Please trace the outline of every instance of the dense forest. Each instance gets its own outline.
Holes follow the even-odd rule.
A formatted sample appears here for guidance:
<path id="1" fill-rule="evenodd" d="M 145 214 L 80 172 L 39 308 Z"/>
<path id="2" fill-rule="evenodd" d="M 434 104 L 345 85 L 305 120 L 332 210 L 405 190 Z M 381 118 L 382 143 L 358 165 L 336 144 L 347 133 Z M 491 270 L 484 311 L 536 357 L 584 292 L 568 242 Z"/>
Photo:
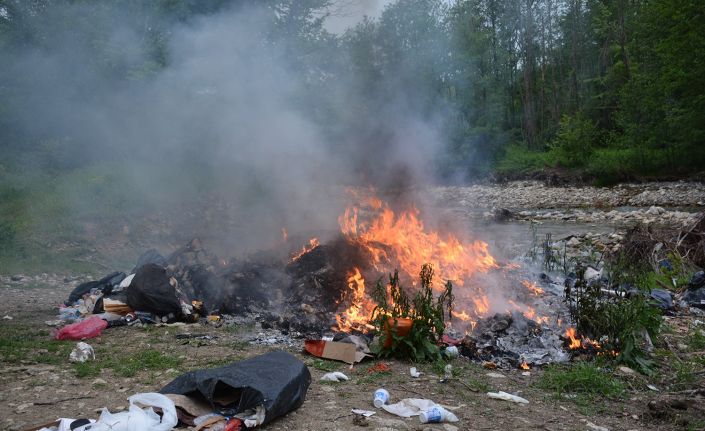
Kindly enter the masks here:
<path id="1" fill-rule="evenodd" d="M 142 88 L 172 62 L 172 31 L 175 26 L 189 26 L 204 16 L 256 7 L 265 22 L 257 39 L 262 47 L 276 46 L 302 84 L 290 97 L 291 104 L 322 128 L 332 148 L 349 152 L 351 130 L 364 131 L 357 140 L 368 142 L 384 140 L 390 128 L 377 119 L 393 105 L 409 113 L 433 124 L 443 145 L 434 154 L 433 164 L 440 178 L 462 180 L 495 174 L 516 176 L 547 168 L 559 168 L 605 182 L 641 177 L 676 177 L 698 173 L 705 158 L 705 2 L 692 0 L 406 0 L 389 3 L 379 18 L 365 18 L 341 35 L 326 31 L 325 20 L 337 8 L 335 0 L 160 0 L 154 1 L 0 0 L 0 143 L 7 158 L 0 173 L 39 157 L 52 159 L 51 166 L 80 165 L 116 154 L 91 155 L 91 160 L 66 154 L 66 141 L 74 149 L 95 146 L 96 136 L 82 134 L 60 114 L 62 101 L 98 98 L 107 86 L 118 92 Z M 28 57 L 34 56 L 33 68 L 52 68 L 37 53 L 61 58 L 64 70 L 27 73 Z M 130 44 L 115 36 L 117 24 L 130 28 Z M 59 91 L 57 98 L 40 94 Z"/>

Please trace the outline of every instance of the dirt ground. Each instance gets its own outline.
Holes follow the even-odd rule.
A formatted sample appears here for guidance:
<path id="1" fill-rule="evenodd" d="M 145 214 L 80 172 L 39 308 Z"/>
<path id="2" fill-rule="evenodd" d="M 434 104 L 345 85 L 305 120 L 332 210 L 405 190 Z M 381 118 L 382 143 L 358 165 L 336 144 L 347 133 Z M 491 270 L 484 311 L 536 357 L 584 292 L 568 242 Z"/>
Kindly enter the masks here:
<path id="1" fill-rule="evenodd" d="M 47 321 L 55 320 L 58 306 L 78 280 L 51 284 L 9 285 L 0 286 L 0 350 L 0 430 L 21 430 L 62 417 L 97 417 L 102 406 L 114 411 L 127 408 L 127 397 L 135 393 L 156 391 L 184 371 L 217 366 L 277 349 L 288 350 L 306 363 L 312 373 L 312 382 L 303 407 L 261 428 L 268 430 L 346 430 L 362 428 L 352 423 L 351 408 L 375 410 L 371 402 L 373 391 L 379 387 L 388 389 L 393 400 L 404 398 L 428 398 L 451 408 L 461 421 L 453 424 L 422 425 L 417 418 L 402 419 L 380 410 L 369 419 L 368 430 L 600 430 L 664 430 L 705 429 L 703 400 L 682 390 L 705 387 L 703 373 L 690 374 L 685 384 L 674 377 L 678 372 L 666 364 L 652 377 L 615 370 L 615 378 L 626 384 L 629 393 L 623 398 L 597 397 L 587 399 L 569 394 L 560 397 L 551 391 L 537 387 L 544 370 L 533 369 L 530 376 L 523 376 L 520 370 L 494 370 L 505 377 L 489 377 L 486 369 L 461 357 L 452 361 L 455 379 L 441 384 L 431 364 L 415 364 L 425 374 L 419 379 L 410 378 L 408 362 L 389 361 L 391 372 L 369 372 L 378 360 L 368 360 L 351 368 L 347 364 L 317 359 L 303 352 L 301 339 L 286 345 L 263 345 L 250 343 L 263 331 L 255 325 L 217 327 L 204 324 L 176 326 L 122 327 L 106 329 L 102 336 L 88 341 L 96 349 L 96 361 L 83 365 L 70 364 L 68 357 L 75 342 L 53 341 Z M 669 319 L 665 345 L 677 351 L 681 347 L 682 331 L 693 317 Z M 485 392 L 498 390 L 517 394 L 531 401 L 528 406 L 490 399 Z M 342 371 L 351 378 L 342 383 L 321 383 L 320 378 L 326 371 Z M 183 333 L 210 335 L 213 339 L 180 339 L 175 336 Z M 674 405 L 655 410 L 648 407 L 650 401 Z M 685 353 L 676 353 L 674 361 L 680 361 Z M 647 384 L 653 384 L 660 392 L 648 389 Z"/>

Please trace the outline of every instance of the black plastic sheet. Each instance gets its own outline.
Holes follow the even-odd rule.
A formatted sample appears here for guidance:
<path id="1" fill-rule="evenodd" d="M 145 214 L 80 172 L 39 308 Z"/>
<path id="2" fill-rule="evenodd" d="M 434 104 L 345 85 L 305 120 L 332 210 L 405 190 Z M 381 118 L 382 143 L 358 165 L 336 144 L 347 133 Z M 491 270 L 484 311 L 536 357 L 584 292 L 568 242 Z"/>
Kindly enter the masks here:
<path id="1" fill-rule="evenodd" d="M 265 408 L 264 425 L 274 419 L 300 407 L 304 401 L 311 379 L 309 369 L 298 359 L 285 351 L 274 351 L 266 354 L 218 368 L 193 371 L 179 376 L 159 391 L 164 394 L 178 394 L 206 399 L 213 407 L 214 411 L 227 415 L 237 414 L 261 405 Z M 221 400 L 232 400 L 225 405 Z"/>
<path id="2" fill-rule="evenodd" d="M 165 269 L 158 265 L 150 263 L 139 268 L 130 285 L 126 288 L 127 298 L 127 303 L 134 311 L 145 311 L 161 316 L 171 314 L 180 315 L 182 310 L 181 305 L 181 301 L 178 295 L 175 287 L 171 285 L 170 278 Z"/>

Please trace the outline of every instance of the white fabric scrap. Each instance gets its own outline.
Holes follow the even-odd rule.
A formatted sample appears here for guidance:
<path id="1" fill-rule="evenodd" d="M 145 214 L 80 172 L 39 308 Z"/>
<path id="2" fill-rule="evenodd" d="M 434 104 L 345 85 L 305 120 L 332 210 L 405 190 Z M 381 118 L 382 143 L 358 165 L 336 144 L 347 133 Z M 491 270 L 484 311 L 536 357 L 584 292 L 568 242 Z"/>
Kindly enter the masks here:
<path id="1" fill-rule="evenodd" d="M 406 398 L 394 404 L 384 405 L 382 407 L 385 411 L 403 418 L 408 418 L 414 416 L 418 416 L 421 412 L 429 410 L 433 407 L 446 410 L 446 422 L 456 422 L 459 420 L 456 415 L 437 404 L 431 400 L 427 399 Z"/>
<path id="2" fill-rule="evenodd" d="M 524 404 L 528 404 L 529 401 L 521 397 L 514 395 L 501 391 L 497 392 L 488 392 L 487 394 L 490 398 L 508 401 Z"/>
<path id="3" fill-rule="evenodd" d="M 322 376 L 320 380 L 323 381 L 340 382 L 349 380 L 349 379 L 346 375 L 341 372 L 330 372 Z"/>
<path id="4" fill-rule="evenodd" d="M 351 412 L 355 414 L 364 416 L 365 417 L 369 417 L 375 414 L 377 412 L 367 410 L 359 409 L 352 409 Z"/>
<path id="5" fill-rule="evenodd" d="M 418 371 L 416 367 L 412 367 L 411 369 L 410 367 L 410 373 L 411 377 L 417 378 L 421 376 L 423 373 Z"/>

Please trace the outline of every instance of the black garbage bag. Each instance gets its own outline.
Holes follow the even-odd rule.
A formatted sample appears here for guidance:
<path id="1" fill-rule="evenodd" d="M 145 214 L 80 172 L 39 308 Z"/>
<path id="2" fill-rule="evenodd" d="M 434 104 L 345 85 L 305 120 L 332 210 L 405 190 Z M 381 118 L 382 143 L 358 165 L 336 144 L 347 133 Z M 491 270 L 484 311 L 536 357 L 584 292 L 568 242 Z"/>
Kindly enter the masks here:
<path id="1" fill-rule="evenodd" d="M 135 267 L 133 268 L 132 273 L 136 273 L 141 267 L 147 264 L 155 264 L 165 268 L 168 265 L 167 260 L 155 249 L 150 249 L 142 254 L 138 259 Z"/>
<path id="2" fill-rule="evenodd" d="M 686 290 L 681 299 L 686 302 L 689 306 L 694 307 L 705 309 L 705 287 L 700 287 L 702 288 L 692 290 L 690 289 Z"/>
<path id="3" fill-rule="evenodd" d="M 673 302 L 671 293 L 669 291 L 661 289 L 652 289 L 650 293 L 650 298 L 654 299 L 654 304 L 659 308 L 665 311 L 672 310 L 673 308 Z"/>
<path id="4" fill-rule="evenodd" d="M 697 289 L 702 287 L 705 286 L 705 272 L 703 271 L 699 271 L 695 273 L 694 273 L 690 280 L 688 284 L 688 289 Z"/>
<path id="5" fill-rule="evenodd" d="M 64 304 L 68 306 L 72 305 L 93 289 L 98 289 L 105 295 L 110 293 L 115 286 L 119 285 L 126 276 L 126 274 L 122 272 L 114 272 L 97 281 L 90 281 L 79 285 L 70 293 L 68 298 Z"/>
<path id="6" fill-rule="evenodd" d="M 170 314 L 179 315 L 182 313 L 181 301 L 186 298 L 180 298 L 175 287 L 170 282 L 170 277 L 164 268 L 156 264 L 149 263 L 140 267 L 130 285 L 126 288 L 127 299 L 127 303 L 134 311 L 143 311 L 153 313 L 159 316 L 165 316 Z"/>
<path id="7" fill-rule="evenodd" d="M 206 400 L 215 410 L 226 415 L 233 415 L 263 406 L 265 410 L 264 425 L 274 419 L 300 407 L 304 401 L 311 379 L 309 369 L 298 359 L 285 351 L 274 351 L 266 354 L 218 368 L 193 371 L 181 375 L 160 390 L 161 394 L 179 394 Z M 231 400 L 226 405 L 222 400 Z"/>

